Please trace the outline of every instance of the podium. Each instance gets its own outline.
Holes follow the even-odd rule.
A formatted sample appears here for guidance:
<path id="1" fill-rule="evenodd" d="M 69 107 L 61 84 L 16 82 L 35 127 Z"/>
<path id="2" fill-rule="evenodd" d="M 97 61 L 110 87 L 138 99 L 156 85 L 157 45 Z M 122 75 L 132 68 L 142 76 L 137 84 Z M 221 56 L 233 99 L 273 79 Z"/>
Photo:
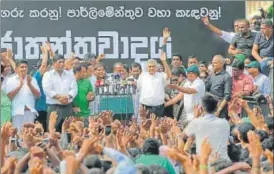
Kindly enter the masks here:
<path id="1" fill-rule="evenodd" d="M 114 118 L 121 120 L 127 120 L 131 118 L 134 113 L 134 107 L 132 95 L 101 95 L 100 97 L 100 101 L 99 112 L 101 112 L 105 110 L 111 110 L 114 114 Z"/>

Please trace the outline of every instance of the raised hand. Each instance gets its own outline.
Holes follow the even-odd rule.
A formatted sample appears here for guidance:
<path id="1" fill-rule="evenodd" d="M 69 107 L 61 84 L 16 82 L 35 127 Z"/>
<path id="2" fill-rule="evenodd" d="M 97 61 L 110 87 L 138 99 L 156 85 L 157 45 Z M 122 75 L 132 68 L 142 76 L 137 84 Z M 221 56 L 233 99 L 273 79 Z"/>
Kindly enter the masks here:
<path id="1" fill-rule="evenodd" d="M 201 19 L 204 24 L 204 25 L 208 26 L 210 23 L 207 15 L 206 17 L 202 17 Z"/>
<path id="2" fill-rule="evenodd" d="M 52 50 L 50 42 L 46 41 L 45 46 L 45 47 L 47 51 L 51 51 Z M 43 51 L 42 50 L 42 52 L 43 52 Z"/>
<path id="3" fill-rule="evenodd" d="M 53 111 L 52 113 L 51 111 L 49 122 L 49 130 L 50 134 L 51 132 L 55 132 L 55 127 L 58 115 L 57 116 L 57 112 Z"/>
<path id="4" fill-rule="evenodd" d="M 32 81 L 32 77 L 28 75 L 27 76 L 27 85 L 30 86 Z"/>
<path id="5" fill-rule="evenodd" d="M 202 143 L 201 150 L 201 163 L 206 164 L 208 163 L 208 160 L 211 153 L 212 152 L 212 148 L 209 142 L 208 138 L 205 138 Z"/>
<path id="6" fill-rule="evenodd" d="M 271 150 L 266 149 L 264 153 L 264 154 L 266 157 L 269 163 L 272 165 L 274 164 L 273 161 L 274 159 L 273 152 L 269 151 Z"/>
<path id="7" fill-rule="evenodd" d="M 43 159 L 45 156 L 45 154 L 44 149 L 41 148 L 37 146 L 34 146 L 30 148 L 31 158 L 36 157 L 41 158 L 39 159 Z"/>
<path id="8" fill-rule="evenodd" d="M 164 28 L 163 31 L 163 40 L 164 44 L 167 43 L 168 39 L 170 36 L 170 32 L 168 28 Z"/>
<path id="9" fill-rule="evenodd" d="M 7 49 L 7 51 L 6 58 L 10 60 L 12 59 L 13 55 L 12 50 L 11 49 Z"/>
<path id="10" fill-rule="evenodd" d="M 100 61 L 105 58 L 105 54 L 100 54 L 97 58 L 98 61 Z"/>
<path id="11" fill-rule="evenodd" d="M 253 158 L 260 158 L 260 157 L 263 152 L 262 147 L 259 136 L 257 135 L 256 134 L 254 131 L 249 131 L 247 134 L 249 142 L 249 149 L 250 153 Z"/>
<path id="12" fill-rule="evenodd" d="M 87 100 L 89 101 L 93 101 L 95 97 L 93 93 L 91 92 L 90 91 L 86 97 Z"/>
<path id="13" fill-rule="evenodd" d="M 42 55 L 46 55 L 48 52 L 47 45 L 44 45 L 40 46 L 40 47 L 42 54 Z"/>

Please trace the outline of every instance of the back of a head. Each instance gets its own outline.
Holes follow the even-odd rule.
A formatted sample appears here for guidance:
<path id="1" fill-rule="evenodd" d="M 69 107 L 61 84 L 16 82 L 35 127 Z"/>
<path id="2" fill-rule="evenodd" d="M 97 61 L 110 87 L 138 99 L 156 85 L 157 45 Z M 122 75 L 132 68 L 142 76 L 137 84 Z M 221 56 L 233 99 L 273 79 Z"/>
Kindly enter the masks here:
<path id="1" fill-rule="evenodd" d="M 232 67 L 235 68 L 239 69 L 240 70 L 244 70 L 245 66 L 244 61 L 236 59 L 235 59 L 232 64 Z"/>
<path id="2" fill-rule="evenodd" d="M 143 148 L 143 153 L 146 154 L 153 154 L 158 155 L 159 153 L 159 146 L 160 146 L 159 142 L 155 139 L 151 138 L 147 138 L 144 143 Z"/>
<path id="3" fill-rule="evenodd" d="M 92 53 L 88 52 L 90 53 L 86 53 L 84 56 L 84 59 L 96 59 L 96 54 Z"/>
<path id="4" fill-rule="evenodd" d="M 168 174 L 168 171 L 164 168 L 158 165 L 153 165 L 155 164 L 148 166 L 150 173 L 151 174 Z"/>
<path id="5" fill-rule="evenodd" d="M 211 95 L 207 94 L 203 96 L 202 99 L 202 103 L 204 110 L 208 113 L 214 113 L 217 107 L 218 101 Z"/>
<path id="6" fill-rule="evenodd" d="M 96 168 L 101 168 L 102 166 L 102 164 L 99 158 L 97 157 L 99 156 L 94 155 L 90 155 L 86 157 L 85 156 L 84 162 L 85 166 L 89 169 Z"/>
<path id="7" fill-rule="evenodd" d="M 228 167 L 232 166 L 232 162 L 228 160 L 224 159 L 220 159 L 210 164 L 210 166 L 215 168 L 215 172 L 218 172 Z"/>
<path id="8" fill-rule="evenodd" d="M 245 143 L 249 143 L 248 140 L 247 135 L 248 131 L 253 130 L 251 131 L 255 130 L 255 127 L 250 123 L 248 123 L 244 122 L 246 123 L 241 123 L 238 128 L 238 130 L 242 139 Z"/>
<path id="9" fill-rule="evenodd" d="M 112 162 L 110 161 L 101 161 L 103 171 L 105 171 L 105 172 L 109 170 L 112 166 Z"/>
<path id="10" fill-rule="evenodd" d="M 104 174 L 106 173 L 99 168 L 93 168 L 89 170 L 88 169 L 88 174 Z"/>
<path id="11" fill-rule="evenodd" d="M 261 25 L 266 25 L 268 27 L 273 27 L 273 21 L 272 23 L 271 19 L 264 19 L 261 21 Z"/>
<path id="12" fill-rule="evenodd" d="M 142 164 L 138 164 L 135 166 L 137 170 L 137 174 L 150 174 L 150 171 L 148 167 Z"/>
<path id="13" fill-rule="evenodd" d="M 226 147 L 228 147 L 228 155 L 231 161 L 234 162 L 238 162 L 240 161 L 241 153 L 241 148 L 238 146 L 234 144 L 230 144 Z"/>

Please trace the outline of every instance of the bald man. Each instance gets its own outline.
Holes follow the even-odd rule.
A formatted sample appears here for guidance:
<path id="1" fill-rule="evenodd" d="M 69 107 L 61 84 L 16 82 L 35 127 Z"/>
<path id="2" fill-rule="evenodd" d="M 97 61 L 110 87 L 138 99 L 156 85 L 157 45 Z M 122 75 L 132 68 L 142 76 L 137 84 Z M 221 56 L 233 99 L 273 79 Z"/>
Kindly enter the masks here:
<path id="1" fill-rule="evenodd" d="M 225 60 L 223 56 L 219 55 L 215 55 L 213 58 L 212 62 L 213 70 L 214 73 L 210 76 L 206 84 L 206 91 L 217 98 L 219 102 L 218 107 L 216 112 L 216 116 L 218 116 L 221 118 L 227 118 L 228 116 L 227 107 L 227 103 L 230 99 L 231 97 L 232 83 L 232 79 L 230 75 L 226 71 L 224 67 L 225 63 Z"/>

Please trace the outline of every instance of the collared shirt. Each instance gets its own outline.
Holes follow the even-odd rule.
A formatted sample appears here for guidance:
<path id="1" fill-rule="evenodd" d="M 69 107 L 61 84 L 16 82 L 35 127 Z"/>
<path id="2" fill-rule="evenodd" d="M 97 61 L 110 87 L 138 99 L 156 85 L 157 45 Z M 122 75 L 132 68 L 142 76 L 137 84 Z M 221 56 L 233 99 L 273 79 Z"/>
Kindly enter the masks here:
<path id="1" fill-rule="evenodd" d="M 148 154 L 144 154 L 142 155 L 137 159 L 136 160 L 136 164 L 142 164 L 146 166 L 148 166 L 154 164 L 158 165 L 164 168 L 168 171 L 169 174 L 175 174 L 175 171 L 172 165 L 167 158 L 165 158 L 159 155 Z"/>
<path id="2" fill-rule="evenodd" d="M 167 77 L 165 73 L 161 72 L 162 73 L 157 72 L 153 75 L 151 75 L 147 72 L 143 72 L 139 77 L 138 81 L 137 82 L 137 88 L 140 94 L 140 104 L 143 104 L 149 106 L 156 106 L 164 104 L 165 94 L 165 87 L 167 83 L 166 77 Z"/>
<path id="3" fill-rule="evenodd" d="M 261 73 L 259 75 L 254 78 L 254 82 L 257 87 L 258 87 L 258 91 L 265 96 L 270 96 L 271 92 L 271 83 L 269 78 L 265 75 Z"/>
<path id="4" fill-rule="evenodd" d="M 232 97 L 233 99 L 234 95 L 240 92 L 248 91 L 251 94 L 254 88 L 254 83 L 252 77 L 249 75 L 247 75 L 243 73 L 237 78 L 232 78 Z"/>
<path id="5" fill-rule="evenodd" d="M 219 100 L 221 100 L 225 99 L 228 101 L 230 100 L 231 96 L 232 83 L 232 79 L 230 75 L 224 70 L 221 71 L 221 72 L 214 74 L 210 75 L 208 80 L 205 86 L 206 86 L 206 91 L 211 93 L 214 95 L 218 96 Z"/>
<path id="6" fill-rule="evenodd" d="M 33 76 L 36 80 L 38 84 L 40 91 L 41 94 L 39 99 L 36 99 L 35 108 L 38 111 L 47 111 L 46 98 L 42 85 L 42 80 L 43 76 L 41 74 L 39 70 L 38 71 L 37 70 Z"/>
<path id="7" fill-rule="evenodd" d="M 194 94 L 190 94 L 184 93 L 184 108 L 186 112 L 187 120 L 191 121 L 194 117 L 194 113 L 193 109 L 195 105 L 200 104 L 201 104 L 201 98 L 204 96 L 205 92 L 205 85 L 203 81 L 199 78 L 197 78 L 192 82 L 188 80 L 186 82 L 184 85 L 184 87 L 188 88 L 192 88 L 196 90 L 198 92 Z"/>
<path id="8" fill-rule="evenodd" d="M 222 35 L 220 37 L 225 41 L 230 44 L 231 44 L 233 38 L 236 34 L 237 33 L 231 32 L 222 31 Z"/>
<path id="9" fill-rule="evenodd" d="M 26 106 L 30 111 L 30 112 L 38 114 L 37 113 L 35 109 L 35 97 L 33 93 L 31 91 L 27 84 L 27 80 L 25 77 L 23 85 L 19 91 L 15 96 L 12 101 L 12 116 L 19 115 L 24 115 Z M 4 91 L 7 95 L 9 93 L 18 87 L 20 83 L 20 79 L 18 75 L 17 74 L 8 78 L 5 84 L 4 85 Z M 31 83 L 32 84 L 34 88 L 40 92 L 39 87 L 37 83 L 36 79 L 32 78 Z"/>
<path id="10" fill-rule="evenodd" d="M 89 106 L 89 102 L 86 98 L 89 92 L 93 92 L 93 89 L 89 79 L 82 79 L 78 81 L 77 80 L 78 92 L 76 96 L 73 101 L 73 106 L 76 107 L 80 108 L 80 112 L 74 114 L 75 116 L 88 117 L 90 114 Z"/>
<path id="11" fill-rule="evenodd" d="M 237 33 L 232 40 L 231 45 L 232 45 L 237 49 L 241 50 L 246 57 L 248 58 L 255 59 L 252 56 L 251 52 L 252 50 L 253 44 L 255 39 L 256 33 L 254 32 L 249 31 L 247 34 L 248 35 L 242 35 L 241 33 Z"/>
<path id="12" fill-rule="evenodd" d="M 69 95 L 73 98 L 69 100 L 69 102 L 72 102 L 73 99 L 77 94 L 78 91 L 76 81 L 73 75 L 65 70 L 63 72 L 61 75 L 53 69 L 45 73 L 42 81 L 42 85 L 46 96 L 46 100 L 47 104 L 61 104 L 59 101 L 53 98 L 56 94 L 67 96 Z"/>
<path id="13" fill-rule="evenodd" d="M 220 155 L 220 159 L 229 159 L 227 151 L 227 143 L 229 139 L 230 133 L 230 126 L 227 120 L 221 118 L 215 117 L 217 116 L 210 114 L 206 115 L 198 118 L 191 121 L 187 127 L 186 126 L 185 132 L 187 136 L 195 136 L 196 147 L 196 151 L 199 155 L 201 151 L 201 147 L 203 140 L 207 137 L 209 138 L 208 139 L 212 148 L 212 154 L 215 154 L 217 151 Z"/>
<path id="14" fill-rule="evenodd" d="M 254 44 L 259 46 L 259 55 L 262 57 L 273 57 L 273 43 L 274 37 L 272 33 L 272 36 L 267 40 L 264 34 L 260 31 L 261 32 L 258 32 L 255 38 Z"/>

